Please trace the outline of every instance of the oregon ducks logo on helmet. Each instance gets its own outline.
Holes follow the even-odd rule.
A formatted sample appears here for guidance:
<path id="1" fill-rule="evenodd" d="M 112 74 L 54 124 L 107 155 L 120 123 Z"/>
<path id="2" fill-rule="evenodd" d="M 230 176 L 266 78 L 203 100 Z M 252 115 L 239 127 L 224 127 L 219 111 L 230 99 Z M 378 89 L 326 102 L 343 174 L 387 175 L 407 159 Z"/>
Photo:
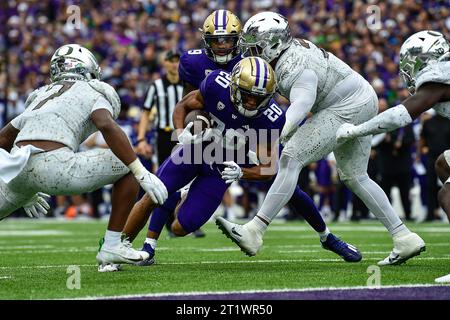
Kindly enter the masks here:
<path id="1" fill-rule="evenodd" d="M 231 75 L 231 83 L 230 88 L 231 99 L 234 105 L 241 114 L 248 117 L 253 117 L 257 115 L 268 106 L 268 102 L 275 92 L 277 88 L 275 73 L 269 63 L 258 57 L 247 57 L 240 61 L 233 69 Z"/>
<path id="2" fill-rule="evenodd" d="M 228 10 L 216 10 L 206 18 L 202 28 L 200 30 L 202 34 L 202 38 L 206 51 L 207 56 L 217 63 L 221 64 L 225 64 L 227 63 L 239 54 L 239 49 L 237 43 L 241 32 L 242 26 L 238 17 Z"/>

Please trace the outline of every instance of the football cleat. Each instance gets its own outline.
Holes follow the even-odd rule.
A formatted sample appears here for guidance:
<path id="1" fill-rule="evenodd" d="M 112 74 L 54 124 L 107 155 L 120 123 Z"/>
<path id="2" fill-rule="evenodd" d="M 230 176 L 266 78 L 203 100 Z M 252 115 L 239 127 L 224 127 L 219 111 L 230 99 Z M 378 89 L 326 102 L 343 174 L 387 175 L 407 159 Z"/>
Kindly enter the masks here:
<path id="1" fill-rule="evenodd" d="M 233 223 L 231 223 L 222 217 L 218 217 L 215 222 L 219 229 L 229 238 L 236 244 L 240 247 L 243 252 L 248 256 L 255 256 L 261 247 L 263 243 L 262 237 L 255 231 L 250 229 L 245 225 L 241 225 Z"/>
<path id="2" fill-rule="evenodd" d="M 435 280 L 436 283 L 449 283 L 450 281 L 450 274 L 448 274 L 448 275 L 437 278 Z"/>
<path id="3" fill-rule="evenodd" d="M 201 238 L 206 236 L 204 232 L 200 229 L 195 230 L 193 233 L 192 233 L 195 238 Z"/>
<path id="4" fill-rule="evenodd" d="M 331 251 L 342 257 L 346 262 L 358 262 L 362 260 L 362 256 L 358 249 L 354 246 L 343 241 L 339 238 L 330 233 L 327 237 L 326 241 L 322 242 L 321 240 L 321 244 L 324 249 Z"/>
<path id="5" fill-rule="evenodd" d="M 394 248 L 390 255 L 383 260 L 378 262 L 378 266 L 395 265 L 399 265 L 406 262 L 409 259 L 420 254 L 422 252 L 426 250 L 425 242 L 415 233 L 410 233 L 403 236 L 394 236 L 393 240 L 394 244 Z"/>
<path id="6" fill-rule="evenodd" d="M 155 251 L 153 247 L 148 243 L 144 243 L 143 248 L 140 250 L 149 254 L 149 257 L 144 260 L 134 263 L 137 266 L 149 266 L 155 263 L 154 254 L 155 256 Z"/>
<path id="7" fill-rule="evenodd" d="M 99 266 L 97 271 L 101 272 L 116 271 L 120 270 L 120 263 L 130 264 L 134 264 L 140 261 L 147 260 L 150 254 L 144 251 L 140 251 L 133 249 L 130 242 L 125 239 L 116 246 L 114 247 L 105 246 L 101 239 L 99 250 L 96 257 Z"/>

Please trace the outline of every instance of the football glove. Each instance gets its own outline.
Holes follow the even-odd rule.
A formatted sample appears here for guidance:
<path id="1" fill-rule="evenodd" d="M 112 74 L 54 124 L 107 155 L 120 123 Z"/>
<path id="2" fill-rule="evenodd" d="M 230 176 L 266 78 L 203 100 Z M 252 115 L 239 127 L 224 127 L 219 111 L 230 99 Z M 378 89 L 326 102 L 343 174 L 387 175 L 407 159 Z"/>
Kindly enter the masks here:
<path id="1" fill-rule="evenodd" d="M 213 133 L 211 128 L 209 128 L 195 135 L 192 134 L 190 130 L 194 124 L 194 122 L 190 122 L 183 130 L 180 135 L 179 133 L 178 139 L 181 144 L 197 144 L 210 139 Z"/>
<path id="2" fill-rule="evenodd" d="M 23 210 L 24 208 L 26 214 L 31 218 L 39 218 L 41 214 L 46 215 L 49 209 L 50 209 L 50 205 L 47 203 L 46 199 L 48 200 L 50 197 L 50 195 L 40 192 L 39 192 L 33 196 L 23 207 Z"/>
<path id="3" fill-rule="evenodd" d="M 242 168 L 241 170 L 240 166 L 233 161 L 227 161 L 229 162 L 224 162 L 225 167 L 221 174 L 222 175 L 222 179 L 228 184 L 229 184 L 235 181 L 238 181 L 243 175 Z"/>

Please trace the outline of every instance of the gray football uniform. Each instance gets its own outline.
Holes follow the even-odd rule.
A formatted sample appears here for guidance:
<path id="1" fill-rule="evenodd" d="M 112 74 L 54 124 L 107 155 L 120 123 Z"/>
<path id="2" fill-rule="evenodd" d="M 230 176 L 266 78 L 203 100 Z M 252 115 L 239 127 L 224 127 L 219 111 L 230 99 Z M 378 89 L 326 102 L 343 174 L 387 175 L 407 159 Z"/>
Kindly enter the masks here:
<path id="1" fill-rule="evenodd" d="M 431 82 L 447 84 L 450 85 L 450 61 L 444 61 L 442 62 L 433 63 L 427 66 L 416 75 L 415 86 L 416 90 L 425 83 Z M 450 119 L 450 101 L 436 104 L 433 108 L 439 114 L 445 117 Z"/>
<path id="2" fill-rule="evenodd" d="M 6 216 L 13 210 L 21 207 L 38 191 L 54 195 L 64 195 L 79 194 L 95 190 L 105 185 L 113 183 L 130 171 L 109 149 L 100 149 L 78 152 L 79 145 L 90 135 L 97 130 L 90 118 L 92 112 L 98 109 L 107 109 L 115 120 L 118 116 L 120 111 L 120 100 L 114 89 L 106 83 L 97 80 L 85 81 L 70 81 L 66 80 L 42 87 L 34 91 L 29 97 L 26 102 L 27 109 L 10 123 L 15 127 L 20 130 L 11 153 L 14 154 L 18 149 L 16 142 L 27 140 L 46 140 L 59 142 L 68 146 L 53 151 L 38 153 L 30 156 L 24 169 L 12 180 L 7 184 L 0 180 L 0 218 Z"/>
<path id="3" fill-rule="evenodd" d="M 342 179 L 358 176 L 366 174 L 368 161 L 371 145 L 371 136 L 358 138 L 339 146 L 336 143 L 335 135 L 338 128 L 344 123 L 360 124 L 374 117 L 378 111 L 378 100 L 375 92 L 368 82 L 345 63 L 332 54 L 325 51 L 306 40 L 295 39 L 293 43 L 279 59 L 275 67 L 280 92 L 289 99 L 292 86 L 305 69 L 313 70 L 318 79 L 318 83 L 315 102 L 311 110 L 313 114 L 295 133 L 286 144 L 283 153 L 298 160 L 303 166 L 323 158 L 334 151 L 339 173 Z"/>

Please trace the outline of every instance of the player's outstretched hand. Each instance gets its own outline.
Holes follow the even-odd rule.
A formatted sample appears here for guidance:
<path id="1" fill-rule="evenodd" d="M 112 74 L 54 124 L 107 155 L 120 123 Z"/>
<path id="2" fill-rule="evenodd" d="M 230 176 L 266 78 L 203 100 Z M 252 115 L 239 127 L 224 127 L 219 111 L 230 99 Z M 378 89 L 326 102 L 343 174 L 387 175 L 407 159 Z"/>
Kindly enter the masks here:
<path id="1" fill-rule="evenodd" d="M 346 142 L 346 141 L 355 137 L 354 131 L 355 125 L 348 123 L 343 123 L 338 129 L 336 133 L 336 142 L 339 144 Z"/>
<path id="2" fill-rule="evenodd" d="M 168 196 L 168 192 L 166 187 L 160 179 L 155 175 L 146 170 L 139 175 L 135 176 L 140 185 L 144 190 L 150 197 L 155 204 L 163 205 Z"/>
<path id="3" fill-rule="evenodd" d="M 222 175 L 222 179 L 228 184 L 229 184 L 235 181 L 238 181 L 243 175 L 242 168 L 241 170 L 240 166 L 233 161 L 229 161 L 222 163 L 226 166 L 225 167 L 221 174 Z"/>
<path id="4" fill-rule="evenodd" d="M 39 218 L 41 214 L 46 215 L 47 214 L 49 209 L 50 209 L 50 205 L 46 202 L 50 197 L 50 195 L 40 192 L 39 192 L 33 196 L 23 207 L 27 215 L 31 218 Z"/>

